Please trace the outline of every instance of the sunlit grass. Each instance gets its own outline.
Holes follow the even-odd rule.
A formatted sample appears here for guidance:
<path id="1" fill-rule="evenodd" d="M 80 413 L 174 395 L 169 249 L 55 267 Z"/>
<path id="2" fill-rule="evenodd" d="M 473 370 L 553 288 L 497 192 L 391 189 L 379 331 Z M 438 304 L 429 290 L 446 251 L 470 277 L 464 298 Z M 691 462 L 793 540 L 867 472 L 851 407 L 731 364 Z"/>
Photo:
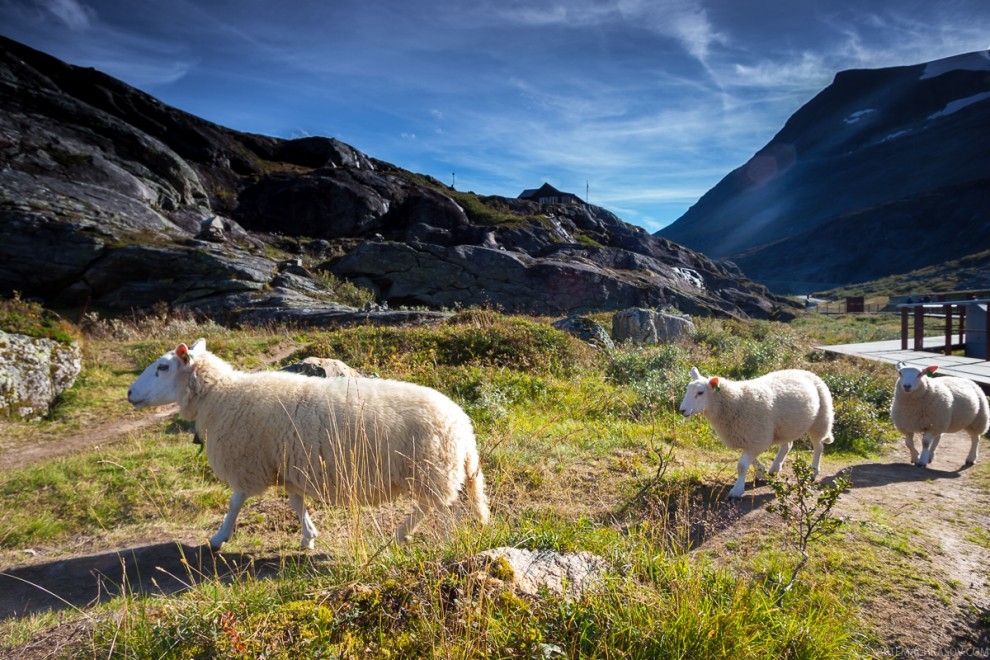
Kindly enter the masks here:
<path id="1" fill-rule="evenodd" d="M 142 336 L 88 336 L 85 375 L 54 417 L 38 426 L 14 424 L 14 434 L 26 439 L 43 432 L 57 438 L 98 416 L 108 419 L 129 413 L 125 389 L 145 365 L 179 342 L 206 336 L 209 348 L 241 368 L 264 368 L 282 345 L 300 346 L 292 360 L 308 355 L 339 358 L 363 371 L 437 387 L 463 406 L 474 420 L 494 517 L 484 531 L 468 518 L 449 528 L 433 520 L 410 545 L 382 547 L 410 503 L 404 500 L 386 508 L 312 505 L 320 535 L 315 555 L 297 562 L 298 524 L 278 488 L 247 502 L 238 531 L 225 551 L 286 556 L 277 580 L 246 575 L 231 584 L 209 579 L 181 594 L 146 596 L 127 594 L 85 613 L 95 618 L 79 657 L 300 657 L 320 653 L 348 657 L 555 657 L 647 658 L 662 657 L 870 657 L 871 634 L 854 612 L 882 590 L 885 575 L 912 562 L 911 540 L 878 517 L 873 525 L 844 528 L 839 541 L 814 554 L 798 586 L 778 605 L 778 589 L 790 563 L 780 535 L 762 528 L 734 540 L 730 553 L 697 549 L 689 513 L 715 513 L 719 494 L 734 481 L 738 453 L 725 448 L 704 419 L 683 419 L 676 410 L 691 365 L 724 377 L 745 378 L 783 367 L 811 368 L 828 379 L 851 439 L 840 456 L 868 455 L 884 448 L 884 393 L 893 382 L 885 369 L 816 353 L 812 343 L 845 336 L 847 325 L 804 326 L 697 319 L 697 335 L 673 346 L 619 348 L 613 353 L 597 352 L 541 321 L 472 310 L 437 328 L 353 328 L 328 331 L 238 330 L 160 322 Z M 219 527 L 230 490 L 213 476 L 185 426 L 164 421 L 139 429 L 117 443 L 62 459 L 0 473 L 0 546 L 7 565 L 27 547 L 58 557 L 60 545 L 76 537 L 101 535 L 118 543 L 154 536 L 199 544 Z M 612 567 L 600 590 L 572 600 L 550 594 L 526 599 L 482 576 L 460 572 L 453 566 L 480 550 L 501 546 L 598 554 Z M 0 626 L 12 644 L 53 628 L 51 616 L 40 615 Z M 935 586 L 906 576 L 897 585 L 928 589 Z"/>

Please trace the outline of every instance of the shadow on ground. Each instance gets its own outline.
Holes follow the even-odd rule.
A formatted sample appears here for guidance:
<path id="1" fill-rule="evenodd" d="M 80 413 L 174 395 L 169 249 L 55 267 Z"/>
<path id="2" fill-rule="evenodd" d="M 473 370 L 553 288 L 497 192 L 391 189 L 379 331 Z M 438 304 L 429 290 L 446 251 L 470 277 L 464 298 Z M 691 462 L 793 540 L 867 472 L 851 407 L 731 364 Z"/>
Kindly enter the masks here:
<path id="1" fill-rule="evenodd" d="M 314 559 L 283 557 L 258 558 L 236 553 L 214 553 L 205 545 L 197 547 L 171 542 L 67 559 L 53 562 L 0 570 L 0 618 L 23 616 L 43 611 L 83 608 L 123 595 L 171 594 L 205 581 L 233 582 L 245 578 L 267 578 L 275 575 L 289 563 Z"/>
<path id="2" fill-rule="evenodd" d="M 957 470 L 949 470 L 918 467 L 912 464 L 904 462 L 893 462 L 889 463 L 870 463 L 851 466 L 840 471 L 850 477 L 851 487 L 855 489 L 881 487 L 896 483 L 918 483 L 939 480 L 950 480 L 960 478 L 966 466 L 962 466 Z M 832 476 L 822 480 L 822 484 L 829 484 L 836 478 Z"/>

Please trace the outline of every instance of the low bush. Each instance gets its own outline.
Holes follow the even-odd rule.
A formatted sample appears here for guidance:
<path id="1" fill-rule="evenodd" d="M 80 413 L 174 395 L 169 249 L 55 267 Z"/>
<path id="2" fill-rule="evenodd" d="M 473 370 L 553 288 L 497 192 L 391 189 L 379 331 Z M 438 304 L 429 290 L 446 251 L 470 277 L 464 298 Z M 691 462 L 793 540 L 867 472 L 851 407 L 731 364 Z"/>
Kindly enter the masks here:
<path id="1" fill-rule="evenodd" d="M 80 337 L 81 333 L 70 323 L 53 312 L 45 309 L 37 302 L 22 299 L 16 291 L 11 298 L 0 299 L 0 330 L 13 334 L 20 334 L 38 338 L 45 338 L 54 340 L 61 343 L 71 343 Z"/>

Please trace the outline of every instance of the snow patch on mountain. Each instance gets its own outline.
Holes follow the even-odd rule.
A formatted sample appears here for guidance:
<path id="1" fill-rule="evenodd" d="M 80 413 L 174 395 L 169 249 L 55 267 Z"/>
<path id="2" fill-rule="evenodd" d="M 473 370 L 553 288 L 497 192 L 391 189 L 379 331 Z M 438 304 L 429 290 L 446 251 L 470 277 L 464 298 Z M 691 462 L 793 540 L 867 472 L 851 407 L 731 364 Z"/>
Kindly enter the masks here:
<path id="1" fill-rule="evenodd" d="M 931 120 L 950 115 L 972 104 L 981 102 L 990 98 L 990 92 L 983 92 L 985 93 L 976 94 L 962 99 L 958 99 L 949 103 L 940 111 L 929 116 L 928 119 Z"/>
<path id="2" fill-rule="evenodd" d="M 847 124 L 854 124 L 858 122 L 866 116 L 876 111 L 873 109 L 865 109 L 853 113 L 843 119 L 843 122 Z"/>
<path id="3" fill-rule="evenodd" d="M 936 77 L 955 70 L 979 71 L 983 70 L 990 71 L 990 51 L 978 51 L 954 56 L 934 61 L 927 64 L 920 78 L 922 80 Z"/>

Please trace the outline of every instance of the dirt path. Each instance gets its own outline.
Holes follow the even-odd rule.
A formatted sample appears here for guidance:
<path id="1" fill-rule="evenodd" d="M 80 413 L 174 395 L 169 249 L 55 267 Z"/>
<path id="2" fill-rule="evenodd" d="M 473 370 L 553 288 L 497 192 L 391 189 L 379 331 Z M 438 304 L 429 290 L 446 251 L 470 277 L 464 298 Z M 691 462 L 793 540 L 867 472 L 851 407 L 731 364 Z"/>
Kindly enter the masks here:
<path id="1" fill-rule="evenodd" d="M 72 435 L 56 440 L 23 443 L 4 451 L 2 455 L 3 464 L 7 469 L 21 468 L 37 462 L 61 458 L 83 452 L 97 445 L 111 445 L 121 441 L 130 434 L 154 424 L 164 418 L 176 413 L 179 409 L 174 405 L 168 405 L 136 416 L 113 420 L 106 423 L 87 425 L 85 429 Z"/>
<path id="2" fill-rule="evenodd" d="M 990 550 L 986 546 L 990 537 L 990 494 L 974 474 L 981 468 L 964 468 L 971 441 L 963 433 L 944 436 L 931 467 L 920 468 L 908 463 L 908 451 L 900 441 L 879 460 L 849 465 L 843 469 L 852 479 L 852 487 L 842 495 L 833 513 L 847 520 L 846 533 L 871 535 L 870 544 L 888 544 L 904 568 L 890 584 L 871 584 L 868 591 L 879 592 L 861 608 L 866 624 L 878 632 L 883 640 L 873 650 L 877 657 L 929 657 L 933 658 L 990 657 L 990 637 L 987 632 L 990 615 Z M 751 489 L 733 509 L 720 504 L 716 519 L 717 533 L 704 541 L 704 547 L 719 554 L 734 546 L 737 540 L 781 524 L 779 518 L 764 509 L 773 494 L 766 485 Z M 827 452 L 823 462 L 823 481 L 829 481 L 839 468 L 829 462 Z M 986 447 L 978 465 L 990 459 Z"/>
<path id="3" fill-rule="evenodd" d="M 908 463 L 908 451 L 901 443 L 888 454 L 885 461 L 855 465 L 848 468 L 854 487 L 839 500 L 838 513 L 859 521 L 875 521 L 878 506 L 885 524 L 910 536 L 912 546 L 926 551 L 922 556 L 911 556 L 909 570 L 918 587 L 905 593 L 893 591 L 886 607 L 880 602 L 869 614 L 872 623 L 883 631 L 887 642 L 906 656 L 943 657 L 990 657 L 990 639 L 987 635 L 987 618 L 990 611 L 990 551 L 986 546 L 990 524 L 990 493 L 978 483 L 974 469 L 964 467 L 971 442 L 965 433 L 944 436 L 932 464 L 927 468 L 918 468 Z M 990 459 L 985 450 L 981 462 Z M 933 588 L 926 580 L 943 588 Z"/>

